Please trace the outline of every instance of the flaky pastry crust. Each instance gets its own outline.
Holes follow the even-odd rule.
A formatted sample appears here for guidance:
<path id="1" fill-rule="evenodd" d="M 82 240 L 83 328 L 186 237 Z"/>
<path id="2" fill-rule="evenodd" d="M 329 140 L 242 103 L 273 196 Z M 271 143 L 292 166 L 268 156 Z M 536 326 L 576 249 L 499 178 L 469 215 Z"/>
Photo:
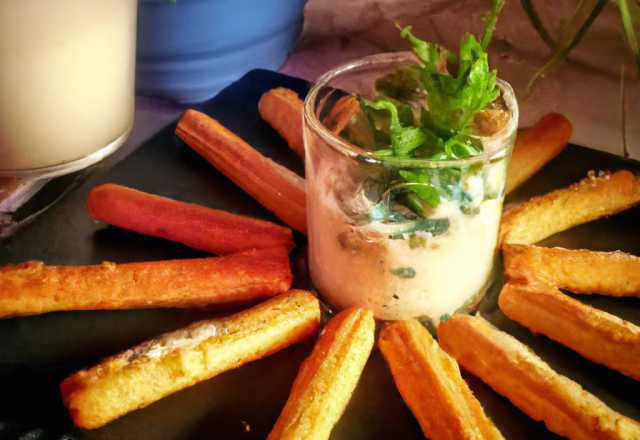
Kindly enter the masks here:
<path id="1" fill-rule="evenodd" d="M 499 242 L 502 247 L 505 243 L 516 244 L 534 244 L 556 233 L 563 231 L 579 224 L 585 223 L 607 215 L 614 214 L 629 208 L 640 201 L 640 183 L 631 172 L 624 170 L 609 176 L 598 177 L 591 175 L 585 179 L 565 189 L 557 190 L 540 197 L 534 197 L 523 205 L 516 207 L 506 207 L 502 220 L 499 238 Z"/>
<path id="2" fill-rule="evenodd" d="M 375 322 L 371 311 L 359 308 L 351 308 L 341 312 L 332 319 L 323 330 L 310 356 L 303 362 L 293 385 L 288 401 L 267 440 L 286 439 L 296 440 L 301 439 L 313 440 L 328 439 L 332 429 L 340 418 L 351 397 L 374 344 Z"/>
<path id="3" fill-rule="evenodd" d="M 529 328 L 532 332 L 542 334 L 576 351 L 586 358 L 616 370 L 636 380 L 640 380 L 640 327 L 610 314 L 584 304 L 564 294 L 552 286 L 538 282 L 532 282 L 525 284 L 506 283 L 499 296 L 499 306 L 508 318 Z"/>
<path id="4" fill-rule="evenodd" d="M 514 282 L 525 282 L 530 279 L 539 281 L 580 294 L 590 294 L 595 293 L 617 297 L 628 296 L 640 296 L 640 258 L 621 252 L 598 252 L 587 250 L 571 250 L 560 248 L 548 248 L 531 245 L 516 245 L 506 244 L 503 249 L 505 272 L 508 280 Z"/>
<path id="5" fill-rule="evenodd" d="M 315 335 L 319 326 L 320 312 L 318 300 L 309 292 L 299 290 L 286 293 L 230 317 L 197 322 L 186 327 L 160 336 L 109 358 L 90 369 L 80 371 L 63 381 L 61 385 L 62 398 L 72 417 L 76 426 L 91 429 L 99 427 L 133 410 L 144 407 L 168 395 L 253 360 L 264 357 L 297 342 Z"/>
<path id="6" fill-rule="evenodd" d="M 164 307 L 187 308 L 211 308 L 243 304 L 284 292 L 291 286 L 292 277 L 287 248 L 282 247 L 246 251 L 223 257 L 131 263 L 126 264 L 104 263 L 100 265 L 80 266 L 48 266 L 41 262 L 31 262 L 0 268 L 0 317 L 40 314 L 53 311 Z"/>
<path id="7" fill-rule="evenodd" d="M 459 367 L 456 361 L 439 347 L 437 343 L 425 328 L 417 320 L 393 321 L 382 330 L 378 343 L 381 351 L 393 375 L 398 390 L 418 421 L 425 436 L 430 439 L 449 440 L 471 440 L 504 439 L 499 431 L 485 414 L 480 404 L 460 375 Z"/>
<path id="8" fill-rule="evenodd" d="M 596 397 L 584 390 L 580 385 L 557 373 L 538 357 L 526 346 L 510 335 L 495 328 L 482 318 L 465 315 L 454 315 L 450 320 L 441 323 L 438 328 L 438 338 L 441 347 L 459 362 L 461 366 L 475 375 L 535 420 L 543 420 L 551 431 L 574 440 L 601 439 L 640 439 L 640 424 L 631 419 L 612 410 Z"/>

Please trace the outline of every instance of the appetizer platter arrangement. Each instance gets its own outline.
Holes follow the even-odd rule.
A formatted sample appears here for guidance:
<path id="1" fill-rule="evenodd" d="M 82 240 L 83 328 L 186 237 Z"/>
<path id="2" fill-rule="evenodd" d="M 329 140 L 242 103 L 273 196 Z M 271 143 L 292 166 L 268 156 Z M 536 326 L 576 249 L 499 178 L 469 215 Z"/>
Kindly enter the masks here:
<path id="1" fill-rule="evenodd" d="M 620 425 L 632 439 L 640 416 L 640 385 L 637 365 L 616 362 L 636 355 L 640 345 L 630 337 L 625 351 L 615 346 L 622 327 L 640 324 L 640 300 L 635 289 L 624 289 L 634 257 L 609 258 L 615 250 L 640 257 L 640 211 L 637 206 L 639 163 L 573 145 L 556 152 L 540 170 L 517 146 L 512 161 L 525 161 L 536 174 L 525 175 L 509 187 L 499 240 L 504 256 L 495 268 L 496 276 L 473 316 L 457 315 L 439 324 L 438 343 L 454 358 L 443 355 L 429 333 L 415 321 L 401 321 L 381 328 L 374 341 L 373 314 L 355 309 L 337 314 L 307 291 L 287 288 L 309 289 L 305 251 L 306 213 L 296 194 L 305 169 L 294 142 L 287 142 L 259 113 L 261 97 L 272 90 L 288 90 L 303 99 L 310 87 L 303 81 L 264 70 L 253 71 L 209 101 L 195 107 L 113 168 L 96 170 L 53 208 L 0 244 L 0 266 L 21 265 L 19 269 L 54 277 L 67 266 L 98 268 L 74 273 L 77 295 L 32 304 L 16 294 L 7 317 L 0 319 L 0 438 L 77 439 L 257 439 L 284 436 L 293 419 L 322 418 L 310 413 L 324 394 L 347 405 L 328 421 L 332 439 L 424 438 L 423 432 L 442 432 L 450 421 L 447 404 L 470 409 L 456 420 L 479 427 L 487 438 L 530 439 L 562 438 L 548 429 L 574 435 Z M 429 356 L 462 391 L 463 401 L 453 397 L 436 408 L 414 406 L 423 396 L 412 396 L 426 370 L 403 374 L 406 384 L 394 379 L 393 373 L 406 367 L 410 356 Z M 179 292 L 178 278 L 193 269 L 190 264 L 210 264 L 213 278 L 193 277 L 193 282 L 220 287 L 216 310 L 201 310 L 206 301 L 192 289 L 177 299 L 160 296 L 166 285 Z M 101 310 L 80 310 L 109 295 L 82 297 L 83 286 L 95 279 L 107 283 L 113 273 L 145 288 L 109 297 Z M 242 190 L 233 182 L 250 180 L 251 162 L 234 135 L 276 163 L 260 171 L 275 178 Z M 291 209 L 277 217 L 269 210 L 270 192 L 282 175 L 289 175 Z M 562 125 L 562 117 L 552 115 L 518 136 L 530 142 Z M 211 141 L 212 132 L 230 147 L 219 164 L 201 145 Z M 566 423 L 534 421 L 511 402 L 539 420 L 545 411 L 571 413 Z M 545 396 L 571 402 L 577 410 L 545 406 Z M 549 367 L 533 359 L 537 369 L 522 369 L 517 362 L 538 355 Z M 545 253 L 544 247 L 590 250 L 567 257 L 560 251 Z M 199 370 L 217 368 L 214 378 L 202 381 Z M 344 371 L 363 371 L 358 381 L 343 379 Z M 584 303 L 609 314 L 593 316 L 582 309 Z M 325 385 L 303 379 L 321 370 Z M 213 220 L 194 205 L 221 211 Z M 155 359 L 162 359 L 163 370 L 152 371 Z M 545 292 L 542 300 L 533 300 L 532 290 Z M 462 379 L 457 373 L 454 357 L 463 366 Z M 338 367 L 323 370 L 321 358 Z M 146 270 L 164 274 L 145 280 Z M 110 403 L 127 400 L 128 408 Z M 164 384 L 166 370 L 175 374 Z M 202 124 L 224 127 L 212 131 Z M 282 220 L 294 229 L 281 228 Z"/>

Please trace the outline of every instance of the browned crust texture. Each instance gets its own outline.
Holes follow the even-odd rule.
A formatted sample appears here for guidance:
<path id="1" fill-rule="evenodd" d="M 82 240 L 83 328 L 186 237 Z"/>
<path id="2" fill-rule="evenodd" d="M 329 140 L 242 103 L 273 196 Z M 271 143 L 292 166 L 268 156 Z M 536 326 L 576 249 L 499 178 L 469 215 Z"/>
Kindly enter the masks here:
<path id="1" fill-rule="evenodd" d="M 556 113 L 551 113 L 544 116 L 529 128 L 518 130 L 510 162 L 506 184 L 505 193 L 509 193 L 527 180 L 547 163 L 561 152 L 571 139 L 573 128 L 569 120 L 563 115 Z"/>
<path id="2" fill-rule="evenodd" d="M 525 326 L 535 333 L 543 334 L 580 353 L 582 356 L 616 370 L 636 380 L 640 380 L 640 328 L 615 316 L 584 304 L 566 295 L 549 285 L 537 282 L 526 284 L 505 284 L 499 298 L 499 306 L 508 318 Z"/>
<path id="3" fill-rule="evenodd" d="M 630 296 L 640 296 L 640 258 L 621 252 L 598 252 L 586 250 L 571 250 L 559 248 L 548 248 L 530 245 L 515 245 L 507 244 L 503 248 L 505 271 L 508 280 L 514 282 L 524 282 L 529 279 L 536 280 L 580 294 L 590 294 L 595 293 L 617 297 Z"/>
<path id="4" fill-rule="evenodd" d="M 323 125 L 333 133 L 338 136 L 351 120 L 361 109 L 356 97 L 348 94 L 347 96 L 341 97 L 331 108 L 323 120 Z"/>
<path id="5" fill-rule="evenodd" d="M 640 184 L 631 172 L 624 170 L 611 175 L 606 174 L 602 177 L 596 177 L 593 173 L 585 179 L 565 189 L 557 190 L 540 197 L 535 197 L 521 206 L 506 210 L 502 218 L 499 242 L 502 246 L 507 243 L 514 244 L 534 244 L 556 233 L 568 229 L 573 226 L 591 221 L 604 216 L 614 214 L 631 207 L 640 201 Z"/>
<path id="6" fill-rule="evenodd" d="M 356 386 L 373 346 L 375 326 L 372 312 L 361 308 L 352 308 L 337 314 L 325 327 L 311 354 L 303 363 L 294 383 L 288 400 L 268 439 L 272 440 L 279 439 L 328 439 L 331 431 L 340 418 Z"/>
<path id="7" fill-rule="evenodd" d="M 271 90 L 262 95 L 258 105 L 259 112 L 263 119 L 273 127 L 287 142 L 290 148 L 295 152 L 304 160 L 305 154 L 303 135 L 303 101 L 299 98 L 298 94 L 290 89 L 280 87 Z"/>
<path id="8" fill-rule="evenodd" d="M 218 255 L 226 255 L 250 249 L 278 246 L 285 246 L 291 251 L 295 246 L 291 229 L 266 221 L 167 198 L 114 184 L 104 184 L 93 189 L 87 199 L 87 211 L 92 218 L 126 229 L 140 233 L 179 242 L 191 247 Z"/>
<path id="9" fill-rule="evenodd" d="M 285 167 L 264 156 L 220 123 L 203 113 L 191 109 L 186 111 L 176 126 L 175 134 L 235 183 L 289 226 L 303 234 L 307 233 L 306 208 L 306 183 L 304 179 Z"/>
<path id="10" fill-rule="evenodd" d="M 551 431 L 574 440 L 599 439 L 640 439 L 640 424 L 610 409 L 600 400 L 583 389 L 580 385 L 557 373 L 539 358 L 526 346 L 513 337 L 495 328 L 482 318 L 465 315 L 455 315 L 449 320 L 440 324 L 438 330 L 438 337 L 441 347 L 458 361 L 460 365 L 478 377 L 500 394 L 506 397 L 515 405 L 535 420 L 543 420 Z"/>
<path id="11" fill-rule="evenodd" d="M 201 321 L 151 340 L 109 358 L 90 369 L 80 371 L 62 382 L 61 386 L 62 398 L 72 417 L 76 426 L 91 429 L 99 427 L 133 410 L 144 407 L 168 395 L 253 360 L 259 359 L 315 334 L 319 326 L 320 312 L 318 300 L 308 291 L 291 291 L 228 318 Z"/>
<path id="12" fill-rule="evenodd" d="M 480 404 L 460 375 L 459 367 L 455 360 L 442 350 L 426 329 L 416 320 L 394 321 L 382 330 L 378 343 L 381 351 L 393 375 L 398 390 L 420 424 L 425 437 L 443 440 L 457 440 L 504 439 L 493 423 L 485 414 Z"/>
<path id="13" fill-rule="evenodd" d="M 108 263 L 89 266 L 47 266 L 40 262 L 31 262 L 0 268 L 0 317 L 20 315 L 30 315 L 63 310 L 87 310 L 158 307 L 203 308 L 244 303 L 285 292 L 292 283 L 292 276 L 287 248 L 282 247 L 268 249 L 250 250 L 227 256 L 196 259 L 160 261 L 122 264 Z"/>

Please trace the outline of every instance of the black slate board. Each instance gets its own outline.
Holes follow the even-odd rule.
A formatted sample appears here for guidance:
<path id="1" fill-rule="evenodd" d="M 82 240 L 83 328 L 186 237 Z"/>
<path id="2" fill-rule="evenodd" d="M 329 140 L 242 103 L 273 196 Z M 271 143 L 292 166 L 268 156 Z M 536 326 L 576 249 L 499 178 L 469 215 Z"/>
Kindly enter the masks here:
<path id="1" fill-rule="evenodd" d="M 175 394 L 93 431 L 75 428 L 59 396 L 59 382 L 79 369 L 97 363 L 102 357 L 213 314 L 197 311 L 169 309 L 67 312 L 0 319 L 0 440 L 17 438 L 28 434 L 33 439 L 265 439 L 283 406 L 301 361 L 310 353 L 310 346 L 300 344 Z M 175 243 L 122 230 L 92 220 L 85 211 L 86 196 L 92 188 L 103 183 L 116 183 L 167 197 L 276 221 L 278 220 L 173 135 L 174 122 L 117 165 L 109 167 L 103 163 L 93 167 L 88 178 L 34 222 L 0 244 L 0 265 L 15 264 L 33 259 L 52 265 L 98 264 L 103 261 L 126 262 L 198 257 L 206 254 Z M 259 116 L 256 105 L 263 92 L 278 86 L 292 88 L 304 97 L 309 87 L 305 81 L 268 71 L 254 70 L 211 100 L 195 107 L 215 118 L 261 152 L 303 176 L 303 163 Z M 419 427 L 399 397 L 390 374 L 379 352 L 374 351 L 344 416 L 333 431 L 331 439 L 423 439 Z M 534 337 L 529 331 L 505 318 L 496 305 L 495 296 L 501 286 L 498 282 L 483 303 L 480 311 L 493 323 L 524 341 L 561 373 L 573 378 L 616 410 L 640 421 L 640 383 L 586 360 L 543 336 Z M 507 199 L 510 203 L 575 183 L 593 169 L 629 169 L 637 173 L 640 166 L 615 156 L 571 145 L 565 151 Z M 581 226 L 546 239 L 542 245 L 610 251 L 619 249 L 640 256 L 640 209 L 634 209 Z M 507 439 L 559 439 L 541 424 L 533 421 L 474 377 L 465 375 L 475 393 Z M 582 299 L 640 325 L 640 299 L 614 299 L 595 296 Z M 296 234 L 297 243 L 304 244 L 304 237 Z"/>

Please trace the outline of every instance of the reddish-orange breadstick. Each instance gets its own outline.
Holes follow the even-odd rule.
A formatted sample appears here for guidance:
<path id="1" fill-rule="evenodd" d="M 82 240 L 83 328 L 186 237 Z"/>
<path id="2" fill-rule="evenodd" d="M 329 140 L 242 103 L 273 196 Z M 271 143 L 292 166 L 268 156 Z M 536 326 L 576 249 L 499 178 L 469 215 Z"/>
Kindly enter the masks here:
<path id="1" fill-rule="evenodd" d="M 187 308 L 209 308 L 234 305 L 254 301 L 284 292 L 290 287 L 292 280 L 288 251 L 281 247 L 258 250 L 254 249 L 223 257 L 131 263 L 125 264 L 105 263 L 101 265 L 79 266 L 47 266 L 40 262 L 31 262 L 0 268 L 0 317 L 39 314 L 53 311 L 164 307 Z"/>
<path id="2" fill-rule="evenodd" d="M 202 113 L 192 110 L 187 110 L 177 125 L 176 133 L 180 138 L 255 199 L 293 229 L 305 234 L 307 230 L 306 211 L 306 183 L 304 179 L 288 169 L 265 157 L 229 130 L 213 119 Z"/>
<path id="3" fill-rule="evenodd" d="M 281 246 L 291 250 L 295 247 L 291 230 L 273 223 L 157 196 L 114 184 L 106 184 L 93 189 L 87 199 L 87 209 L 92 218 L 126 229 L 149 235 L 183 243 L 193 248 L 220 255 L 226 255 L 249 249 Z"/>
<path id="4" fill-rule="evenodd" d="M 440 348 L 428 331 L 415 319 L 401 321 L 393 321 L 382 330 L 378 341 L 378 345 L 391 371 L 398 390 L 418 421 L 425 436 L 430 439 L 449 440 L 505 440 L 494 424 L 485 414 L 481 406 L 461 376 L 457 362 Z"/>

